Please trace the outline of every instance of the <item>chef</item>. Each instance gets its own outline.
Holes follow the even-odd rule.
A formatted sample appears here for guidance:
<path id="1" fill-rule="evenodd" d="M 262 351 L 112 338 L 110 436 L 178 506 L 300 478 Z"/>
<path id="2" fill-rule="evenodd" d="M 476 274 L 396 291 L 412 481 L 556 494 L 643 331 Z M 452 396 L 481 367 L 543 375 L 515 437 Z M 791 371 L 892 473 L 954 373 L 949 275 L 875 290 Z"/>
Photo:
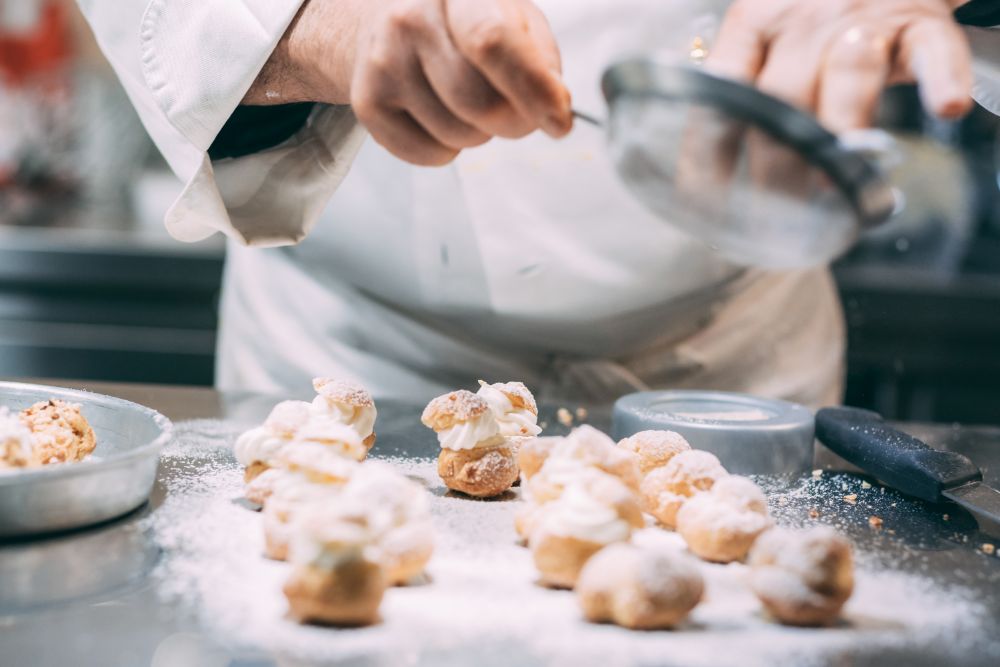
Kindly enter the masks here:
<path id="1" fill-rule="evenodd" d="M 947 0 L 736 0 L 724 15 L 725 2 L 680 0 L 302 0 L 79 0 L 152 138 L 185 186 L 165 220 L 171 235 L 192 242 L 221 231 L 230 238 L 223 297 L 217 375 L 220 387 L 273 392 L 302 389 L 314 375 L 343 376 L 365 382 L 378 397 L 420 400 L 458 386 L 474 387 L 476 378 L 524 381 L 547 401 L 607 400 L 642 387 L 692 387 L 742 391 L 818 405 L 839 402 L 844 376 L 844 323 L 828 269 L 767 273 L 733 266 L 696 241 L 651 216 L 623 191 L 605 155 L 601 131 L 572 121 L 571 107 L 602 115 L 599 77 L 605 64 L 636 51 L 698 56 L 710 44 L 709 66 L 811 109 L 836 130 L 866 125 L 885 84 L 917 79 L 926 108 L 942 117 L 958 117 L 970 106 L 971 56 Z"/>

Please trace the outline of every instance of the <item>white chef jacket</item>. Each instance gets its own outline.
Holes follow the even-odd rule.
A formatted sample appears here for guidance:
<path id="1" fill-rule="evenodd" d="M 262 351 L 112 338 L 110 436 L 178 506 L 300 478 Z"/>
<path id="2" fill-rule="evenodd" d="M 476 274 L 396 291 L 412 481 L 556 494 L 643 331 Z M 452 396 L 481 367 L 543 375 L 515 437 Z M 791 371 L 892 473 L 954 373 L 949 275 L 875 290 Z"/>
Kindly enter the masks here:
<path id="1" fill-rule="evenodd" d="M 421 399 L 482 378 L 525 380 L 546 400 L 608 400 L 628 390 L 655 387 L 698 387 L 743 391 L 819 404 L 837 402 L 842 388 L 844 326 L 833 284 L 826 270 L 768 273 L 737 269 L 704 246 L 649 215 L 624 192 L 604 154 L 602 134 L 584 125 L 559 142 L 538 133 L 518 141 L 497 140 L 462 153 L 452 166 L 434 169 L 405 165 L 368 140 L 347 108 L 318 105 L 305 128 L 281 145 L 253 155 L 211 163 L 206 150 L 246 92 L 298 8 L 301 0 L 81 0 L 81 4 L 146 127 L 186 187 L 165 218 L 171 235 L 190 242 L 220 231 L 231 237 L 221 316 L 218 381 L 222 387 L 268 391 L 301 390 L 314 375 L 339 375 L 365 382 L 379 398 Z M 659 49 L 681 50 L 710 23 L 703 8 L 724 3 L 651 0 L 540 0 L 562 50 L 565 80 L 578 108 L 601 114 L 598 84 L 601 69 L 617 55 Z"/>

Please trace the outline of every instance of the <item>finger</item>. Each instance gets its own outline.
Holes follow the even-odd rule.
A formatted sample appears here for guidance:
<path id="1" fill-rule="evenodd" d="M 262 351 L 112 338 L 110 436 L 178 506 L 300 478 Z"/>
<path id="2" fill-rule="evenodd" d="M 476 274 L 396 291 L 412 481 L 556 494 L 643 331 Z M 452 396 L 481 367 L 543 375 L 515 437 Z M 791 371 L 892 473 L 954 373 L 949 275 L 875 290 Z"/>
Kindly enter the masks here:
<path id="1" fill-rule="evenodd" d="M 819 79 L 818 114 L 820 121 L 835 133 L 870 126 L 890 71 L 890 40 L 878 33 L 862 27 L 856 27 L 848 30 L 830 46 L 823 60 Z"/>
<path id="2" fill-rule="evenodd" d="M 467 124 L 489 135 L 510 138 L 519 138 L 532 132 L 537 126 L 517 112 L 456 49 L 447 34 L 442 32 L 432 36 L 420 44 L 417 55 L 429 86 L 448 110 Z"/>
<path id="3" fill-rule="evenodd" d="M 450 148 L 459 149 L 481 145 L 489 140 L 490 136 L 463 121 L 446 108 L 415 63 L 404 97 L 404 105 L 406 110 L 419 125 L 439 143 Z"/>
<path id="4" fill-rule="evenodd" d="M 811 111 L 815 109 L 821 52 L 817 44 L 809 42 L 808 36 L 795 33 L 784 33 L 769 45 L 766 61 L 757 79 L 757 85 L 761 90 L 800 108 Z"/>
<path id="5" fill-rule="evenodd" d="M 527 26 L 528 20 L 519 3 L 492 3 L 479 0 L 448 0 L 445 4 L 450 37 L 458 50 L 519 113 L 552 136 L 563 136 L 572 126 L 569 94 L 557 73 L 550 69 L 552 57 L 533 37 Z"/>
<path id="6" fill-rule="evenodd" d="M 352 106 L 358 119 L 367 129 L 375 141 L 384 147 L 395 156 L 409 163 L 424 166 L 439 166 L 449 163 L 455 158 L 459 151 L 444 145 L 432 136 L 406 112 L 397 110 L 370 106 L 366 104 L 352 101 Z"/>
<path id="7" fill-rule="evenodd" d="M 899 65 L 918 82 L 922 101 L 926 109 L 933 114 L 945 118 L 960 117 L 970 110 L 972 103 L 971 95 L 973 83 L 971 50 L 965 37 L 950 18 L 925 18 L 907 26 L 900 39 Z"/>
<path id="8" fill-rule="evenodd" d="M 766 42 L 763 34 L 743 4 L 737 3 L 727 12 L 705 63 L 706 68 L 719 75 L 747 82 L 755 81 L 763 65 L 766 51 Z"/>
<path id="9" fill-rule="evenodd" d="M 533 41 L 538 44 L 540 53 L 544 59 L 544 64 L 550 71 L 561 74 L 562 70 L 561 54 L 559 48 L 547 19 L 538 7 L 529 1 L 524 6 L 523 10 L 526 19 L 528 32 Z"/>

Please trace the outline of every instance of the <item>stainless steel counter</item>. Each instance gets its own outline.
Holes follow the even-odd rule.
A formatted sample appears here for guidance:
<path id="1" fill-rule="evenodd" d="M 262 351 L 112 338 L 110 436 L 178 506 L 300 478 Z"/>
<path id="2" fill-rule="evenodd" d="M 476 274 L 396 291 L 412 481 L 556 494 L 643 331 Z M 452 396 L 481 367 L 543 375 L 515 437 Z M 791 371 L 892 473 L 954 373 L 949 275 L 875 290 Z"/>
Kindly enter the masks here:
<path id="1" fill-rule="evenodd" d="M 199 471 L 163 461 L 150 505 L 131 515 L 104 526 L 38 540 L 0 543 L 0 664 L 13 667 L 74 664 L 84 666 L 279 665 L 278 656 L 236 654 L 216 643 L 184 608 L 163 602 L 151 573 L 161 555 L 139 521 L 164 502 L 169 482 L 179 476 L 197 475 Z M 839 523 L 866 550 L 884 554 L 887 562 L 930 574 L 942 585 L 959 584 L 980 589 L 988 612 L 977 640 L 961 646 L 919 647 L 897 646 L 872 653 L 861 649 L 830 657 L 830 664 L 996 665 L 1000 629 L 1000 557 L 984 555 L 977 547 L 987 539 L 977 533 L 973 520 L 955 507 L 933 507 L 900 497 L 893 510 L 882 517 L 893 532 L 872 532 L 863 515 L 850 515 L 846 505 Z M 223 394 L 204 389 L 76 383 L 80 386 L 151 405 L 176 421 L 198 418 L 219 418 L 247 424 L 259 421 L 276 398 L 256 395 Z M 961 451 L 979 462 L 991 484 L 1000 484 L 1000 428 L 911 425 L 907 429 L 934 445 Z M 419 416 L 419 405 L 380 404 L 378 455 L 430 456 L 437 450 L 433 435 L 413 427 Z M 607 410 L 592 407 L 589 422 L 606 427 Z M 483 663 L 470 657 L 468 664 Z M 833 460 L 821 454 L 820 461 Z"/>

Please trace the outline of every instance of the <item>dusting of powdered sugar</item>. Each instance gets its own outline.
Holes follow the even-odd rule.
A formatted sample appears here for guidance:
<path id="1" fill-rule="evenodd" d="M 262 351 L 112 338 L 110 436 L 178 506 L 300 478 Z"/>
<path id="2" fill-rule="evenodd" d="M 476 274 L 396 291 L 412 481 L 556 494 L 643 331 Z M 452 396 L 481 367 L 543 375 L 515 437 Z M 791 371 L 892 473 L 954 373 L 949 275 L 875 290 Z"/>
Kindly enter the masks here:
<path id="1" fill-rule="evenodd" d="M 476 501 L 446 493 L 433 460 L 385 459 L 430 492 L 436 545 L 426 584 L 388 590 L 381 608 L 382 622 L 372 627 L 347 630 L 302 626 L 285 618 L 286 604 L 280 589 L 290 566 L 262 558 L 261 517 L 242 501 L 242 473 L 229 451 L 238 431 L 218 422 L 201 421 L 177 424 L 175 443 L 164 451 L 166 497 L 147 520 L 165 554 L 155 575 L 160 597 L 193 612 L 204 629 L 225 646 L 244 651 L 256 651 L 279 660 L 350 661 L 364 656 L 364 664 L 591 665 L 673 664 L 694 666 L 727 663 L 746 665 L 823 664 L 880 647 L 954 646 L 975 632 L 983 611 L 972 589 L 939 586 L 927 575 L 890 569 L 861 557 L 855 594 L 846 607 L 844 624 L 824 629 L 785 628 L 768 621 L 747 584 L 749 569 L 743 564 L 720 565 L 698 563 L 706 581 L 706 598 L 682 627 L 672 632 L 637 632 L 584 622 L 572 593 L 538 587 L 529 550 L 518 546 L 512 518 L 518 504 L 516 491 L 497 501 Z M 638 538 L 683 547 L 677 534 L 649 528 Z M 780 523 L 788 523 L 780 498 L 796 489 L 773 489 L 772 508 Z"/>

